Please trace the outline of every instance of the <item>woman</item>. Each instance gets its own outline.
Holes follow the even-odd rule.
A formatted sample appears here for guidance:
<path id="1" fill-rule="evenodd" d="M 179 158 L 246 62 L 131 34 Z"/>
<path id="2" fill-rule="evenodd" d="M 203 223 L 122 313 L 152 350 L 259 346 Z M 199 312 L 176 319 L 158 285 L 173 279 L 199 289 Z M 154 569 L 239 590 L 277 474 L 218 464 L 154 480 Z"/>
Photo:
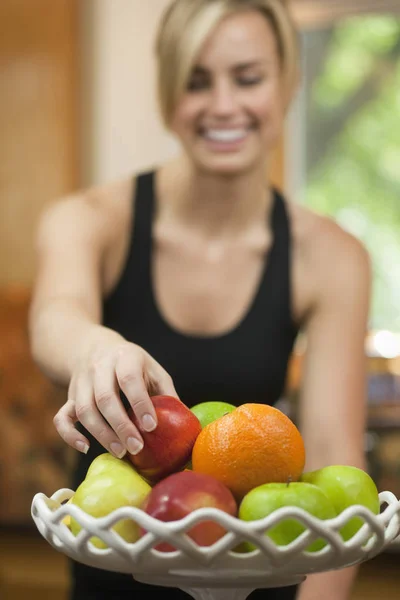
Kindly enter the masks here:
<path id="1" fill-rule="evenodd" d="M 149 432 L 156 427 L 156 415 L 149 396 L 159 392 L 178 396 L 189 406 L 212 398 L 237 404 L 248 401 L 275 404 L 282 393 L 289 358 L 300 327 L 308 338 L 299 417 L 310 469 L 329 464 L 346 463 L 364 467 L 365 376 L 364 349 L 371 273 L 367 253 L 357 241 L 331 221 L 285 199 L 266 182 L 266 162 L 281 133 L 286 111 L 295 90 L 298 58 L 295 32 L 284 4 L 278 0 L 174 0 L 163 17 L 157 41 L 160 106 L 165 125 L 181 140 L 182 155 L 153 171 L 84 191 L 56 203 L 43 215 L 38 234 L 39 265 L 30 319 L 31 346 L 36 361 L 52 380 L 68 387 L 68 399 L 53 419 L 61 438 L 81 453 L 73 484 L 79 486 L 93 457 L 106 449 L 118 457 L 141 450 L 143 441 L 124 410 L 130 404 Z M 74 564 L 73 600 L 126 599 L 157 588 L 136 583 L 130 578 Z M 250 598 L 345 600 L 349 595 L 354 570 L 311 577 L 299 589 L 258 590 Z M 177 590 L 174 598 L 188 597 Z"/>

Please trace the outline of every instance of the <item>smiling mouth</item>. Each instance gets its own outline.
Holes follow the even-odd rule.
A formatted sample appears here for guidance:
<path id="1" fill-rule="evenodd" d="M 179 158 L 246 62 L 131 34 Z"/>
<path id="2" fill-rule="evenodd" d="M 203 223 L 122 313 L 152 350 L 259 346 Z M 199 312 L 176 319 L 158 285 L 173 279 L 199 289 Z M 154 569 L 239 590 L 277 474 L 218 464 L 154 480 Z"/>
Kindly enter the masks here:
<path id="1" fill-rule="evenodd" d="M 199 132 L 202 138 L 211 143 L 220 147 L 227 148 L 236 146 L 245 140 L 254 128 L 253 126 L 246 126 L 248 127 L 216 128 L 201 128 Z"/>
<path id="2" fill-rule="evenodd" d="M 203 137 L 208 140 L 213 142 L 226 143 L 232 143 L 241 141 L 248 135 L 249 129 L 247 128 L 243 128 L 239 129 L 208 129 L 203 132 Z"/>

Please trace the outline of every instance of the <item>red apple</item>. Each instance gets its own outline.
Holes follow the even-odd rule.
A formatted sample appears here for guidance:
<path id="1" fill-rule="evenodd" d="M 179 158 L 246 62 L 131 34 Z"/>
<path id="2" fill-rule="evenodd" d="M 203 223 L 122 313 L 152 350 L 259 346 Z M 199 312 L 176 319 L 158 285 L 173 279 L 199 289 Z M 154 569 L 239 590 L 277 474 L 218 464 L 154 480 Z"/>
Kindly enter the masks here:
<path id="1" fill-rule="evenodd" d="M 165 522 L 180 520 L 195 510 L 202 508 L 216 508 L 236 517 L 238 510 L 237 504 L 230 490 L 222 483 L 211 476 L 187 470 L 172 474 L 155 485 L 144 501 L 141 507 L 146 513 L 155 518 Z M 222 526 L 213 521 L 201 521 L 186 533 L 198 546 L 210 546 L 216 542 L 225 535 L 226 531 Z M 162 542 L 154 548 L 163 552 L 171 552 L 176 549 L 167 542 Z M 142 528 L 141 535 L 146 533 Z"/>
<path id="2" fill-rule="evenodd" d="M 128 453 L 127 456 L 140 474 L 151 483 L 156 483 L 167 476 L 184 468 L 191 456 L 193 446 L 201 430 L 201 424 L 199 420 L 184 403 L 177 398 L 165 395 L 158 395 L 151 398 L 155 408 L 158 420 L 158 424 L 155 430 L 147 433 L 142 427 L 132 409 L 128 411 L 129 416 L 140 432 L 144 442 L 144 447 L 140 453 L 136 455 Z"/>

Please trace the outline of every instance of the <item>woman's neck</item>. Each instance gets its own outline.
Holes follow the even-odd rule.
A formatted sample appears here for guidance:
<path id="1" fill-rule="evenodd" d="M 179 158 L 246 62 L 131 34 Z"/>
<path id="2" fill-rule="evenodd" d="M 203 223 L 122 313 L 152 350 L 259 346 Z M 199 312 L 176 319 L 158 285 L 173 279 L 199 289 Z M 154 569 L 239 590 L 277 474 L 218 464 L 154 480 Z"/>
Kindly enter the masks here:
<path id="1" fill-rule="evenodd" d="M 267 215 L 272 206 L 272 197 L 266 175 L 266 168 L 262 167 L 256 170 L 235 176 L 224 176 L 201 172 L 195 170 L 183 160 L 179 159 L 168 164 L 161 172 L 161 187 L 167 191 L 166 196 L 168 203 L 163 209 L 190 228 L 194 228 L 206 238 L 235 236 L 261 223 L 265 224 Z"/>

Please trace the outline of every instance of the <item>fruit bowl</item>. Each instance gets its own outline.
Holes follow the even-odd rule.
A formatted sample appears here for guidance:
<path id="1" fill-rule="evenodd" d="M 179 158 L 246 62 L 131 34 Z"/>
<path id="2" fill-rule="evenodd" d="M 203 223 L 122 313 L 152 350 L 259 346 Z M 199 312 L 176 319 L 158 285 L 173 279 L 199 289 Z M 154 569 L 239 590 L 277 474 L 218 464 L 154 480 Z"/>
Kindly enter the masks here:
<path id="1" fill-rule="evenodd" d="M 105 517 L 93 518 L 71 503 L 66 503 L 75 493 L 69 489 L 61 489 L 49 497 L 39 492 L 32 500 L 32 517 L 41 535 L 58 551 L 77 561 L 92 567 L 129 574 L 141 582 L 181 588 L 197 599 L 232 600 L 244 600 L 254 589 L 287 586 L 301 583 L 309 574 L 340 569 L 367 561 L 387 548 L 400 533 L 400 501 L 389 491 L 379 493 L 381 511 L 378 516 L 361 506 L 351 506 L 333 519 L 322 521 L 295 507 L 283 507 L 259 521 L 245 522 L 214 508 L 198 509 L 179 521 L 163 522 L 155 519 L 138 508 L 128 507 L 119 508 Z M 194 525 L 205 520 L 214 520 L 224 527 L 227 533 L 211 547 L 200 547 L 184 534 Z M 270 528 L 289 518 L 295 518 L 305 526 L 305 531 L 295 540 L 286 546 L 277 546 L 264 533 Z M 127 543 L 111 528 L 122 519 L 132 519 L 148 532 L 135 543 Z M 338 531 L 353 517 L 360 517 L 364 524 L 351 539 L 344 541 Z M 82 528 L 76 538 L 63 521 L 67 515 L 77 520 Z M 167 541 L 177 549 L 173 552 L 161 553 L 154 548 L 161 541 Z M 307 552 L 310 543 L 321 538 L 326 541 L 325 547 L 317 552 Z M 237 550 L 243 540 L 251 541 L 257 549 L 246 553 Z M 91 537 L 101 538 L 107 546 L 105 550 L 92 545 Z"/>

